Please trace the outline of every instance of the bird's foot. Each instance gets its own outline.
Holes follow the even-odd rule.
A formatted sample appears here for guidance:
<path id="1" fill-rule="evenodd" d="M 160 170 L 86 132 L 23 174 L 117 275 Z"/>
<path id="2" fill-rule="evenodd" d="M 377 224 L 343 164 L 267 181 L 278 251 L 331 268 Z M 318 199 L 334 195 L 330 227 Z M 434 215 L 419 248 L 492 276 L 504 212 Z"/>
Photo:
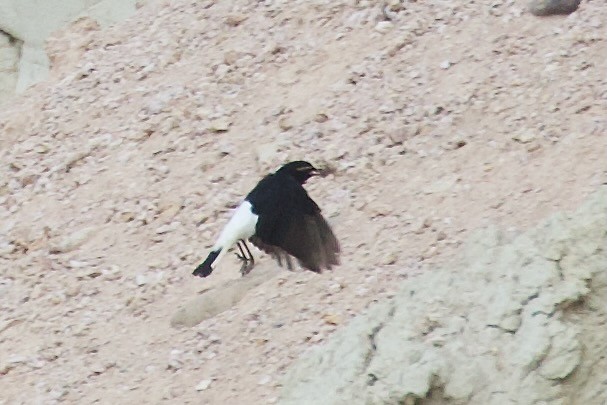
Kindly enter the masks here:
<path id="1" fill-rule="evenodd" d="M 240 272 L 242 277 L 246 276 L 253 268 L 255 263 L 253 262 L 255 261 L 247 261 L 243 263 L 240 270 Z"/>
<path id="2" fill-rule="evenodd" d="M 242 276 L 244 276 L 248 274 L 252 269 L 253 268 L 255 263 L 254 260 L 250 259 L 243 255 L 238 253 L 235 253 L 236 257 L 241 261 L 243 262 L 241 266 L 240 272 Z"/>

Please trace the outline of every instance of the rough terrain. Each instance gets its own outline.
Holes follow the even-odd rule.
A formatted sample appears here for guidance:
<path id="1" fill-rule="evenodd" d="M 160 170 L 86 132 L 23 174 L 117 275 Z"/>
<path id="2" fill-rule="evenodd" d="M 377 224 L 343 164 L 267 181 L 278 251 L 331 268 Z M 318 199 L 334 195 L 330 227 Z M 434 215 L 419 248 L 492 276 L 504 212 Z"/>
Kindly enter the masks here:
<path id="1" fill-rule="evenodd" d="M 607 187 L 603 189 L 573 215 L 557 215 L 541 226 L 512 238 L 494 228 L 484 230 L 473 236 L 465 248 L 466 258 L 462 264 L 426 272 L 403 283 L 403 288 L 394 298 L 373 306 L 365 316 L 361 316 L 330 338 L 329 343 L 304 354 L 287 376 L 281 404 L 402 404 L 427 403 L 478 404 L 603 404 L 607 399 L 607 378 L 604 372 L 607 367 L 607 309 L 605 305 L 607 294 Z"/>
<path id="2" fill-rule="evenodd" d="M 1 108 L 0 122 L 0 398 L 6 403 L 272 403 L 278 400 L 285 372 L 305 350 L 321 343 L 372 304 L 393 296 L 403 279 L 411 280 L 453 260 L 472 231 L 494 224 L 508 232 L 530 228 L 557 211 L 571 212 L 604 182 L 607 80 L 606 9 L 599 1 L 583 2 L 573 15 L 541 19 L 525 12 L 525 5 L 513 2 L 403 2 L 384 9 L 378 2 L 327 1 L 257 2 L 174 1 L 145 6 L 131 19 L 105 31 L 83 19 L 48 42 L 54 76 Z M 277 274 L 250 291 L 234 307 L 191 328 L 172 328 L 170 322 L 178 309 L 201 293 L 238 277 L 239 263 L 231 256 L 209 280 L 194 279 L 190 273 L 203 257 L 232 209 L 261 176 L 287 160 L 304 158 L 336 167 L 334 176 L 312 181 L 307 188 L 333 226 L 342 244 L 342 265 L 328 273 L 275 271 L 276 263 L 258 253 L 258 270 Z"/>

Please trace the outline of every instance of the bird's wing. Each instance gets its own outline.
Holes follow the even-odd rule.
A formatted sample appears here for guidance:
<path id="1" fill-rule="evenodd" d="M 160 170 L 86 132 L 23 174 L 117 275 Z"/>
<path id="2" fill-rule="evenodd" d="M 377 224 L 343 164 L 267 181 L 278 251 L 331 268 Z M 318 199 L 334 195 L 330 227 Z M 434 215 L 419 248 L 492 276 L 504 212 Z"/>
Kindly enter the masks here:
<path id="1" fill-rule="evenodd" d="M 287 221 L 282 220 L 275 231 L 278 236 L 273 244 L 268 243 L 255 234 L 250 240 L 255 246 L 275 257 L 281 263 L 283 259 L 291 269 L 289 255 L 294 256 L 303 267 L 316 272 L 321 272 L 324 268 L 331 269 L 333 265 L 339 264 L 339 244 L 329 225 L 321 214 L 312 215 L 303 215 L 292 217 Z"/>
<path id="2" fill-rule="evenodd" d="M 324 268 L 330 269 L 334 265 L 339 263 L 338 255 L 340 250 L 338 241 L 317 205 L 308 195 L 301 185 L 294 182 L 288 185 L 282 184 L 281 188 L 273 193 L 272 208 L 265 212 L 260 212 L 254 236 L 250 239 L 252 243 L 264 251 L 271 254 L 279 260 L 284 259 L 289 263 L 287 254 L 294 256 L 302 266 L 312 271 L 319 272 Z M 265 207 L 271 205 L 266 203 Z"/>

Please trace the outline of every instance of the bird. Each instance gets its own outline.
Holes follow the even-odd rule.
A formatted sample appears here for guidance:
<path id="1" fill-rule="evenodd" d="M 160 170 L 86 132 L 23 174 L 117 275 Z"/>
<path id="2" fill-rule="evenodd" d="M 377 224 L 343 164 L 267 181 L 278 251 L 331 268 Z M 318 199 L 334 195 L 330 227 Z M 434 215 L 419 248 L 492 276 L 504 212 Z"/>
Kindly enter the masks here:
<path id="1" fill-rule="evenodd" d="M 273 256 L 281 267 L 285 263 L 289 270 L 293 270 L 292 255 L 303 268 L 319 273 L 324 269 L 330 269 L 339 263 L 340 245 L 330 226 L 321 213 L 321 209 L 311 198 L 303 186 L 310 177 L 326 175 L 329 170 L 319 170 L 307 161 L 297 160 L 285 164 L 273 173 L 266 175 L 249 193 L 235 210 L 231 218 L 222 230 L 206 259 L 192 272 L 194 276 L 207 277 L 212 273 L 217 264 L 235 243 L 240 251 L 235 255 L 243 262 L 240 271 L 242 276 L 247 275 L 255 265 L 255 261 L 246 242 L 248 240 L 261 250 Z"/>

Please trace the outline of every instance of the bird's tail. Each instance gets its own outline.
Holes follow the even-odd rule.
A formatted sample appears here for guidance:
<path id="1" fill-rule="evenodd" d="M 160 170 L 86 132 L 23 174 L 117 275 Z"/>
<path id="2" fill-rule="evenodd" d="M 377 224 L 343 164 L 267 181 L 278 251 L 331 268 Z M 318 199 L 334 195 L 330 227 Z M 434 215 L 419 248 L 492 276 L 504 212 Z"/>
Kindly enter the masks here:
<path id="1" fill-rule="evenodd" d="M 217 249 L 219 250 L 212 251 L 208 256 L 205 261 L 196 268 L 192 274 L 196 276 L 203 277 L 207 277 L 212 273 L 213 269 L 212 265 L 214 264 L 218 257 L 222 249 Z"/>

